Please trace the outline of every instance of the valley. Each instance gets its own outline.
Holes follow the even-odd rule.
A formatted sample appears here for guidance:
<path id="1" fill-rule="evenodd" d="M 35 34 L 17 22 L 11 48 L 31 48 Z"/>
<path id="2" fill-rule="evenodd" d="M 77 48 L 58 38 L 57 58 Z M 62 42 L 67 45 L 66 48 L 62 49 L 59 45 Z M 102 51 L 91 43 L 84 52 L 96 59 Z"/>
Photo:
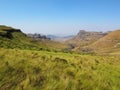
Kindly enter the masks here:
<path id="1" fill-rule="evenodd" d="M 84 31 L 78 33 L 78 35 L 65 41 L 61 43 L 57 41 L 52 40 L 39 35 L 37 35 L 34 37 L 29 37 L 21 31 L 22 30 L 6 26 L 0 26 L 0 90 L 119 90 L 120 88 L 120 44 L 119 46 L 120 40 L 120 30 L 116 30 L 112 32 L 106 33 L 91 32 L 91 33 Z"/>

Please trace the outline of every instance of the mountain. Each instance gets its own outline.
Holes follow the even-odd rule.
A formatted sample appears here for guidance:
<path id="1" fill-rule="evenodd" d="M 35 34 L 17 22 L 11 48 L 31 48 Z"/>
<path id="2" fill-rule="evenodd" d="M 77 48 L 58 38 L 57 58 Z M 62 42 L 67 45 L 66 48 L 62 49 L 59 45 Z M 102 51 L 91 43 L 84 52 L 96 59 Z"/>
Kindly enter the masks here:
<path id="1" fill-rule="evenodd" d="M 107 36 L 107 33 L 99 32 L 91 32 L 83 30 L 80 30 L 78 34 L 76 36 L 69 40 L 67 40 L 67 43 L 72 46 L 74 50 L 78 50 L 78 48 L 83 48 L 81 47 L 87 46 L 93 43 L 99 39 L 105 36 L 106 34 Z"/>
<path id="2" fill-rule="evenodd" d="M 90 53 L 92 52 L 99 53 L 108 53 L 119 54 L 120 52 L 120 30 L 116 30 L 114 31 L 105 33 L 101 32 L 89 32 L 84 30 L 80 30 L 80 32 L 75 36 L 62 37 L 58 39 L 58 37 L 56 37 L 56 41 L 51 39 L 44 35 L 36 34 L 27 34 L 23 33 L 20 29 L 15 29 L 15 28 L 2 25 L 0 25 L 0 47 L 5 48 L 9 48 L 13 49 L 14 48 L 21 49 L 38 50 L 58 51 L 68 51 L 66 52 L 70 51 Z M 69 38 L 73 38 L 68 40 L 64 40 Z"/>
<path id="3" fill-rule="evenodd" d="M 60 50 L 66 48 L 67 46 L 58 42 L 55 42 L 50 40 L 44 36 L 41 36 L 41 39 L 40 37 L 38 38 L 39 37 L 35 37 L 39 35 L 35 35 L 34 39 L 33 37 L 27 37 L 29 36 L 25 34 L 19 29 L 17 29 L 10 27 L 2 25 L 0 25 L 0 47 L 7 48 L 14 48 L 25 49 L 40 50 Z"/>

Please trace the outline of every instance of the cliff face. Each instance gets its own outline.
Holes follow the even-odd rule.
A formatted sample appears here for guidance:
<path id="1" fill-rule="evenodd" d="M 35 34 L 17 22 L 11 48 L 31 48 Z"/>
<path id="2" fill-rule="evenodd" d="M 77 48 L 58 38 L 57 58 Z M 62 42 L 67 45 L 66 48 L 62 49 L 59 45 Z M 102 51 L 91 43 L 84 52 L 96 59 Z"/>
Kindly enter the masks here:
<path id="1" fill-rule="evenodd" d="M 72 44 L 77 47 L 81 47 L 89 45 L 101 38 L 105 36 L 106 34 L 107 36 L 107 33 L 99 32 L 91 32 L 83 30 L 80 30 L 78 34 L 74 37 L 71 39 L 67 41 L 67 43 Z"/>
<path id="2" fill-rule="evenodd" d="M 91 41 L 96 40 L 106 35 L 107 35 L 107 33 L 99 32 L 89 32 L 84 30 L 80 30 L 80 31 L 74 38 L 74 40 L 85 41 L 89 41 L 93 40 Z"/>
<path id="3" fill-rule="evenodd" d="M 73 49 L 74 51 L 85 52 L 92 52 L 99 53 L 103 53 L 108 52 L 106 53 L 110 52 L 109 53 L 115 52 L 116 54 L 119 50 L 120 52 L 120 30 L 116 30 L 111 32 L 106 33 L 98 32 L 89 32 L 82 30 L 72 39 L 71 39 L 69 43 L 75 45 L 76 45 Z"/>

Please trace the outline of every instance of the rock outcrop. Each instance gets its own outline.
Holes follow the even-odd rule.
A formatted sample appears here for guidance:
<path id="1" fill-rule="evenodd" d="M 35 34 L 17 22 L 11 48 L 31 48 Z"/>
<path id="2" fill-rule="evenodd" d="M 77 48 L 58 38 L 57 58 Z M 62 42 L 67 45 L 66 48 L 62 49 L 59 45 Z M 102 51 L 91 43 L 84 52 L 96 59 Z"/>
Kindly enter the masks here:
<path id="1" fill-rule="evenodd" d="M 77 47 L 81 47 L 89 45 L 101 38 L 108 34 L 109 33 L 97 32 L 93 32 L 82 30 L 80 30 L 78 34 L 76 36 L 66 42 L 69 44 L 71 44 Z"/>

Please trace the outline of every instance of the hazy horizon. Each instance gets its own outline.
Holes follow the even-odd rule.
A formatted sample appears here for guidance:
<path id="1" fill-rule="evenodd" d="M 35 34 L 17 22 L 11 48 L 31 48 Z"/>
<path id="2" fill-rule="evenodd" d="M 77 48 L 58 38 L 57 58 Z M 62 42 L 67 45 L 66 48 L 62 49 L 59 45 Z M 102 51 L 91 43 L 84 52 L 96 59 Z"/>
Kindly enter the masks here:
<path id="1" fill-rule="evenodd" d="M 0 21 L 0 25 L 6 25 L 21 29 L 23 32 L 28 33 L 40 33 L 44 34 L 61 35 L 75 35 L 80 31 L 78 30 L 95 31 L 109 31 L 113 30 L 120 29 L 120 18 L 119 20 L 120 12 L 119 10 L 120 6 L 120 1 L 118 0 L 73 0 L 10 0 L 1 0 L 0 5 L 0 11 L 1 9 L 0 16 L 1 20 Z"/>

